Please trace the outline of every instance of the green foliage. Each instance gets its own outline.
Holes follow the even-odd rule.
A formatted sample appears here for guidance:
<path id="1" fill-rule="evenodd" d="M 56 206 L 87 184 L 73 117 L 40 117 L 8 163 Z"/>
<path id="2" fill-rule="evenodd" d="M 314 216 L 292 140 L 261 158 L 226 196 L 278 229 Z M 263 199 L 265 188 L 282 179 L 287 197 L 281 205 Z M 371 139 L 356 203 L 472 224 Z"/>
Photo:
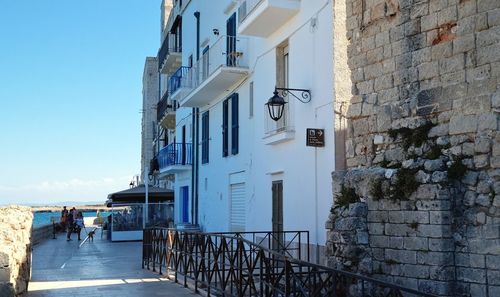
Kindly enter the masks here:
<path id="1" fill-rule="evenodd" d="M 442 154 L 442 150 L 445 149 L 449 148 L 449 145 L 439 145 L 433 144 L 430 148 L 430 150 L 426 153 L 425 158 L 433 160 L 439 158 Z"/>
<path id="2" fill-rule="evenodd" d="M 401 167 L 401 163 L 397 162 L 391 162 L 385 159 L 379 163 L 382 168 L 389 168 L 396 169 Z"/>
<path id="3" fill-rule="evenodd" d="M 463 157 L 457 157 L 456 159 L 455 157 L 453 164 L 449 167 L 447 171 L 449 180 L 450 179 L 457 180 L 461 180 L 464 176 L 467 170 L 467 166 L 462 163 L 462 161 Z"/>
<path id="4" fill-rule="evenodd" d="M 425 158 L 433 160 L 439 158 L 441 154 L 441 147 L 437 145 L 432 145 L 429 151 L 426 153 Z"/>
<path id="5" fill-rule="evenodd" d="M 380 166 L 383 168 L 388 168 L 388 165 L 391 163 L 387 160 L 385 158 L 384 160 L 380 162 Z"/>
<path id="6" fill-rule="evenodd" d="M 396 260 L 392 259 L 388 259 L 384 261 L 386 262 L 385 263 L 388 265 L 393 265 L 400 264 L 400 262 Z"/>
<path id="7" fill-rule="evenodd" d="M 356 193 L 354 188 L 350 188 L 343 185 L 341 191 L 339 195 L 337 195 L 336 200 L 334 206 L 334 208 L 342 207 L 346 207 L 353 203 L 360 202 L 360 198 Z"/>
<path id="8" fill-rule="evenodd" d="M 401 136 L 403 148 L 407 149 L 413 145 L 416 147 L 420 146 L 428 140 L 428 134 L 431 128 L 436 125 L 429 121 L 424 124 L 414 129 L 411 129 L 407 127 L 403 127 L 398 129 L 392 129 L 388 131 L 389 136 L 393 139 L 395 139 L 399 136 Z"/>
<path id="9" fill-rule="evenodd" d="M 375 179 L 371 184 L 370 189 L 370 193 L 373 198 L 373 200 L 377 201 L 385 198 L 385 194 L 383 190 L 382 184 L 382 180 L 380 179 Z"/>
<path id="10" fill-rule="evenodd" d="M 415 176 L 417 169 L 400 168 L 396 174 L 396 180 L 391 190 L 390 196 L 392 200 L 398 200 L 400 197 L 406 200 L 416 191 L 420 184 L 420 183 L 416 181 Z"/>

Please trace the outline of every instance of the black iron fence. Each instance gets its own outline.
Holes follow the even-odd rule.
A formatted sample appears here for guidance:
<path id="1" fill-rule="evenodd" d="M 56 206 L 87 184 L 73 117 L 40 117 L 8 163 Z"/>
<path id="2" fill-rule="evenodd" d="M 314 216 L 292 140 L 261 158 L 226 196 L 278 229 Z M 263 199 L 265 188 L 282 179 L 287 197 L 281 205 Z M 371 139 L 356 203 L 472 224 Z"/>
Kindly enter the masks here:
<path id="1" fill-rule="evenodd" d="M 181 282 L 186 286 L 190 280 L 196 289 L 204 289 L 209 296 L 313 296 L 370 296 L 374 297 L 383 296 L 435 296 L 368 277 L 309 263 L 300 259 L 309 257 L 309 253 L 303 250 L 303 246 L 308 246 L 308 232 L 303 231 L 287 232 L 198 233 L 162 228 L 154 228 L 144 230 L 142 267 L 163 273 L 172 274 L 176 282 Z M 299 258 L 290 257 L 297 254 Z M 304 241 L 299 244 L 299 239 Z"/>
<path id="2" fill-rule="evenodd" d="M 177 107 L 177 104 L 175 100 L 170 100 L 168 92 L 165 92 L 165 93 L 157 105 L 157 120 L 159 121 L 162 119 L 166 112 L 176 111 Z"/>

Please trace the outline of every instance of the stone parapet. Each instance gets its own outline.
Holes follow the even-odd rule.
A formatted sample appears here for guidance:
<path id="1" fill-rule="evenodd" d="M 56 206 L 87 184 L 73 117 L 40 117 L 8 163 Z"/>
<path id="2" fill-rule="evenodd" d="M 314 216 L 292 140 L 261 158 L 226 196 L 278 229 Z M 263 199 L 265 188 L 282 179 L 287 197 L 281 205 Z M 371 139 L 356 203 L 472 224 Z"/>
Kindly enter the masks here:
<path id="1" fill-rule="evenodd" d="M 33 246 L 38 244 L 42 242 L 47 239 L 53 238 L 55 234 L 54 233 L 54 229 L 57 227 L 52 224 L 48 224 L 44 225 L 33 227 L 32 234 L 32 240 L 31 242 Z"/>
<path id="2" fill-rule="evenodd" d="M 31 234 L 33 215 L 30 208 L 17 206 L 0 207 L 0 296 L 4 297 L 17 296 L 27 296 L 28 283 L 30 278 L 31 260 Z"/>

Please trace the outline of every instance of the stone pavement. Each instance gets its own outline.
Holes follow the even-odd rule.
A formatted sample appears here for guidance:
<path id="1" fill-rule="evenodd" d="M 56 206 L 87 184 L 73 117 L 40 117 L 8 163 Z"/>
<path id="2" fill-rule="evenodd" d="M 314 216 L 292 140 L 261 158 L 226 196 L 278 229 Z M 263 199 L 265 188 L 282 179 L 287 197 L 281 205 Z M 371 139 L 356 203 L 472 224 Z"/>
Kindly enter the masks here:
<path id="1" fill-rule="evenodd" d="M 141 268 L 142 242 L 134 242 L 112 243 L 104 238 L 102 240 L 98 231 L 93 242 L 86 242 L 79 248 L 79 243 L 74 233 L 71 241 L 67 242 L 64 234 L 58 234 L 57 239 L 53 240 L 49 239 L 33 248 L 32 263 L 32 277 L 29 287 L 28 297 L 57 297 L 61 296 L 88 297 L 165 296 L 174 296 L 178 297 L 189 296 L 199 296 L 192 291 L 155 273 Z"/>

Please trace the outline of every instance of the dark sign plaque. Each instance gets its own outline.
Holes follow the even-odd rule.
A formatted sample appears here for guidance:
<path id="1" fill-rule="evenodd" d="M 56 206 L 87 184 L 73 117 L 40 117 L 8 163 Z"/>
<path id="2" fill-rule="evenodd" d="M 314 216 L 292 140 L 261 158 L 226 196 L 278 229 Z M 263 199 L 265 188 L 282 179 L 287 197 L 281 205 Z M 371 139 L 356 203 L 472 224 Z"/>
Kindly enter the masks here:
<path id="1" fill-rule="evenodd" d="M 307 146 L 318 147 L 324 147 L 325 143 L 324 138 L 324 129 L 319 129 L 307 128 L 306 131 L 306 144 Z"/>

